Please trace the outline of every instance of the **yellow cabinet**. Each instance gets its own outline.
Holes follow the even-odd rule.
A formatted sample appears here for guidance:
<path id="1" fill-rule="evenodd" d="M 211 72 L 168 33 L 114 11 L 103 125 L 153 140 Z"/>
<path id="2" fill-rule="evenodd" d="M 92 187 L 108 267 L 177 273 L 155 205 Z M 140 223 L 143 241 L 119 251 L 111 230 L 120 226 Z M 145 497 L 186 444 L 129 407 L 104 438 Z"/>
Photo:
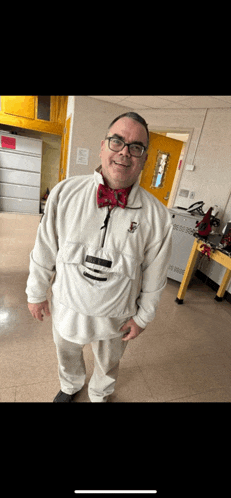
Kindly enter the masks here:
<path id="1" fill-rule="evenodd" d="M 2 96 L 1 98 L 2 110 L 4 113 L 31 119 L 35 119 L 35 96 L 22 96 L 16 95 L 18 96 Z"/>
<path id="2" fill-rule="evenodd" d="M 35 130 L 58 135 L 62 135 L 65 124 L 67 104 L 68 96 L 1 96 L 0 119 L 0 125 L 4 124 L 21 128 Z"/>

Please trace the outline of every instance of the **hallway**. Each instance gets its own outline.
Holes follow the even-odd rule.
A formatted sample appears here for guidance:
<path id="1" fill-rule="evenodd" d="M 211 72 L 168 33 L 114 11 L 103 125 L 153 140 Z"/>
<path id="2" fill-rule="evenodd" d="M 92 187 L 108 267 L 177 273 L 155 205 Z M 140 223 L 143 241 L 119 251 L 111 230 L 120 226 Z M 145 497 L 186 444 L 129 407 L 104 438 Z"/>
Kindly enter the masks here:
<path id="1" fill-rule="evenodd" d="M 174 302 L 180 284 L 169 279 L 161 300 L 155 319 L 137 339 L 130 341 L 121 362 L 116 390 L 109 402 L 231 402 L 231 305 L 226 301 L 219 303 L 214 300 L 215 292 L 195 278 L 186 295 L 184 306 L 179 306 Z M 0 240 L 1 244 L 0 285 L 0 402 L 52 402 L 54 397 L 60 389 L 55 345 L 53 344 L 51 318 L 45 317 L 43 322 L 36 322 L 29 313 L 25 291 L 29 265 L 29 254 L 33 247 L 40 216 L 23 215 L 11 213 L 0 213 Z M 90 402 L 87 392 L 87 385 L 93 370 L 93 356 L 90 345 L 85 345 L 84 351 L 87 373 L 86 385 L 76 398 L 76 402 Z"/>

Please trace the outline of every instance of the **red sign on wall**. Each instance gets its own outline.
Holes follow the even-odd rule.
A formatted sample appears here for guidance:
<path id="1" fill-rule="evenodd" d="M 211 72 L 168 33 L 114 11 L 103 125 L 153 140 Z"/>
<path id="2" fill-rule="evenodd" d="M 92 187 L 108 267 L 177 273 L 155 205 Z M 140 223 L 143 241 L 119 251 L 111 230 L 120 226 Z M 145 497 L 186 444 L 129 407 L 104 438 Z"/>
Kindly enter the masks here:
<path id="1" fill-rule="evenodd" d="M 1 147 L 4 148 L 12 149 L 16 149 L 16 139 L 14 138 L 3 136 L 1 136 Z"/>

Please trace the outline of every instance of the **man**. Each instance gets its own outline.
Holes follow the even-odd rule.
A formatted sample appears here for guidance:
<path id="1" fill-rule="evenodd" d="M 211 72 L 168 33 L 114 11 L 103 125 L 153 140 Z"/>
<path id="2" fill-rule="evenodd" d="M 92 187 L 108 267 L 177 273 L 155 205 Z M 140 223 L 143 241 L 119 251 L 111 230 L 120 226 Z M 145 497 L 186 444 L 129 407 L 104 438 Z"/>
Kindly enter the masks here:
<path id="1" fill-rule="evenodd" d="M 149 136 L 147 125 L 144 119 L 136 113 L 128 112 L 116 118 L 108 128 L 107 136 L 101 143 L 101 166 L 95 170 L 94 174 L 72 177 L 57 184 L 49 195 L 44 216 L 39 227 L 34 248 L 30 256 L 30 273 L 27 284 L 28 307 L 33 317 L 42 321 L 43 313 L 50 315 L 46 293 L 52 280 L 52 305 L 53 335 L 57 350 L 61 389 L 53 402 L 72 402 L 75 394 L 84 386 L 86 374 L 82 351 L 85 344 L 91 343 L 95 359 L 93 373 L 88 386 L 89 399 L 93 402 L 106 402 L 110 394 L 114 391 L 121 357 L 129 340 L 136 338 L 154 318 L 156 309 L 167 280 L 166 274 L 170 255 L 172 226 L 169 211 L 156 198 L 140 187 L 138 178 L 146 162 Z"/>

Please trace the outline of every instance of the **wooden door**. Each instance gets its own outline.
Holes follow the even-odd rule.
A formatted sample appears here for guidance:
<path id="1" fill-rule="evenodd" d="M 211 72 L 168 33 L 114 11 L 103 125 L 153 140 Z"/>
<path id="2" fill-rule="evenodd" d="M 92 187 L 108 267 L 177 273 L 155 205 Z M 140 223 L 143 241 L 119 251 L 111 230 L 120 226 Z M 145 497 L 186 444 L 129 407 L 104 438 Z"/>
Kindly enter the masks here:
<path id="1" fill-rule="evenodd" d="M 70 129 L 71 119 L 71 115 L 67 120 L 65 124 L 65 133 L 63 133 L 61 147 L 60 161 L 59 174 L 59 182 L 65 179 L 66 177 L 67 164 L 68 148 Z"/>
<path id="2" fill-rule="evenodd" d="M 175 175 L 181 152 L 184 142 L 170 138 L 155 133 L 149 132 L 150 140 L 148 152 L 148 158 L 145 164 L 140 180 L 140 186 L 151 193 L 165 205 L 167 205 Z"/>

